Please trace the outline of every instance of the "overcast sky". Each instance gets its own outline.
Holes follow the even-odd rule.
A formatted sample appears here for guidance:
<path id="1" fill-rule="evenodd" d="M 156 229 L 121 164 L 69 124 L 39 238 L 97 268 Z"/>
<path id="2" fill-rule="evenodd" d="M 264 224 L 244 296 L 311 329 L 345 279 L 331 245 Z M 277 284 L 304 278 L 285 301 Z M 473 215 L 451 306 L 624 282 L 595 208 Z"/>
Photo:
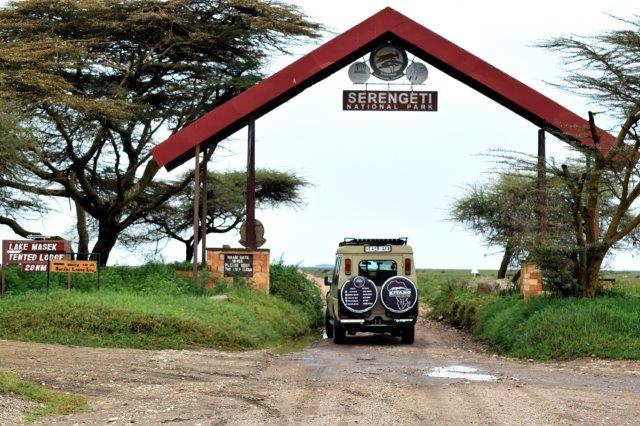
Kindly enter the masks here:
<path id="1" fill-rule="evenodd" d="M 283 209 L 260 211 L 256 215 L 265 225 L 266 247 L 272 249 L 272 257 L 306 265 L 331 263 L 337 243 L 345 237 L 408 237 L 414 249 L 417 266 L 433 268 L 498 268 L 500 249 L 485 247 L 480 239 L 447 219 L 447 211 L 452 201 L 462 193 L 466 185 L 486 180 L 491 174 L 491 162 L 479 155 L 494 149 L 509 149 L 535 154 L 538 129 L 529 122 L 427 64 L 430 74 L 424 90 L 438 91 L 439 112 L 342 112 L 342 90 L 354 88 L 343 69 L 257 121 L 257 166 L 295 171 L 314 185 L 304 191 L 305 207 L 300 210 Z M 311 17 L 335 33 L 341 33 L 387 6 L 392 7 L 584 117 L 589 107 L 584 100 L 551 87 L 545 82 L 556 81 L 563 73 L 556 55 L 531 46 L 540 39 L 574 33 L 584 35 L 619 26 L 608 14 L 629 18 L 640 11 L 636 1 L 626 0 L 595 1 L 587 0 L 520 2 L 486 1 L 459 1 L 438 2 L 390 0 L 386 1 L 291 0 Z M 246 158 L 246 129 L 230 138 L 214 157 L 213 166 L 219 170 L 244 168 Z M 32 222 L 33 227 L 49 234 L 60 234 L 72 226 L 70 207 L 65 203 L 59 203 L 60 214 Z M 296 50 L 293 56 L 272 58 L 268 72 L 274 72 L 318 46 L 308 45 Z M 610 265 L 618 269 L 640 269 L 637 258 L 626 252 L 617 256 Z M 140 263 L 145 260 L 139 253 L 131 254 L 118 248 L 109 263 Z M 183 245 L 171 243 L 161 250 L 164 260 L 182 260 Z M 210 246 L 237 245 L 237 233 L 209 236 Z M 549 155 L 561 157 L 567 153 L 562 142 L 548 136 L 547 148 Z M 0 228 L 0 238 L 14 237 L 5 229 Z"/>

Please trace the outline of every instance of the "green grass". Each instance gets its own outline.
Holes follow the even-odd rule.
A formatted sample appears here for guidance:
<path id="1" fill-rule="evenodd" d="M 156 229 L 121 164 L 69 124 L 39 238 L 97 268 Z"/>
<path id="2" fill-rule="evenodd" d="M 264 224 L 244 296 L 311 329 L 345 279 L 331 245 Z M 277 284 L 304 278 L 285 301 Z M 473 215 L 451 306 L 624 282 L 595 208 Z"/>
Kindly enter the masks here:
<path id="1" fill-rule="evenodd" d="M 611 277 L 616 279 L 615 286 L 614 288 L 619 291 L 624 292 L 628 294 L 640 296 L 640 271 L 603 271 L 601 274 L 602 277 Z"/>
<path id="2" fill-rule="evenodd" d="M 240 282 L 230 288 L 219 288 L 217 292 L 225 292 L 227 300 L 211 300 L 199 284 L 192 285 L 176 276 L 175 271 L 165 265 L 152 265 L 144 268 L 106 268 L 105 276 L 111 277 L 100 290 L 79 286 L 70 291 L 54 286 L 49 294 L 31 290 L 27 282 L 15 283 L 10 296 L 0 299 L 0 338 L 6 339 L 98 347 L 125 347 L 151 349 L 210 347 L 235 350 L 278 346 L 293 338 L 306 335 L 321 322 L 321 299 L 316 287 L 291 266 L 272 265 L 272 296 L 249 289 Z"/>
<path id="3" fill-rule="evenodd" d="M 417 285 L 420 291 L 420 296 L 422 300 L 432 303 L 434 299 L 440 293 L 440 289 L 450 285 L 454 285 L 458 286 L 467 284 L 475 278 L 468 269 L 461 270 L 459 269 L 417 269 L 418 282 Z M 479 270 L 479 278 L 495 278 L 497 274 L 497 270 Z"/>
<path id="4" fill-rule="evenodd" d="M 480 338 L 486 339 L 503 352 L 512 356 L 528 358 L 545 359 L 557 358 L 564 359 L 593 356 L 602 358 L 623 359 L 640 359 L 640 298 L 627 296 L 601 297 L 591 300 L 567 298 L 536 297 L 526 301 L 512 296 L 507 298 L 495 298 L 481 305 L 473 333 Z"/>
<path id="5" fill-rule="evenodd" d="M 10 372 L 0 370 L 0 393 L 13 393 L 29 400 L 42 404 L 42 406 L 26 413 L 27 420 L 36 420 L 40 417 L 48 415 L 62 415 L 76 413 L 86 410 L 87 406 L 86 398 L 80 395 L 66 394 L 56 390 L 48 389 L 36 384 L 22 380 Z"/>
<path id="6" fill-rule="evenodd" d="M 321 294 L 317 286 L 303 275 L 299 273 L 295 267 L 283 265 L 282 263 L 271 264 L 270 270 L 271 286 L 270 293 L 275 296 L 287 301 L 300 309 L 307 314 L 310 322 L 314 326 L 320 326 L 322 323 L 322 312 L 323 304 Z"/>
<path id="7" fill-rule="evenodd" d="M 212 290 L 204 288 L 207 274 L 202 274 L 201 280 L 195 283 L 189 279 L 178 275 L 177 271 L 187 267 L 183 264 L 167 264 L 153 263 L 137 267 L 123 266 L 112 266 L 101 268 L 99 276 L 95 274 L 73 274 L 73 288 L 82 291 L 98 291 L 98 284 L 101 290 L 125 291 L 138 293 L 174 295 L 190 294 L 195 295 L 213 294 Z M 6 286 L 9 294 L 20 294 L 31 291 L 44 292 L 47 286 L 47 273 L 21 273 L 18 266 L 10 266 L 7 271 L 6 278 Z M 49 286 L 51 290 L 67 288 L 67 273 L 51 273 Z"/>
<path id="8" fill-rule="evenodd" d="M 494 295 L 477 296 L 474 290 L 465 288 L 460 283 L 464 279 L 460 273 L 444 273 L 445 279 L 430 271 L 420 274 L 419 286 L 432 308 L 432 317 L 442 317 L 455 326 L 465 328 L 494 347 L 498 352 L 515 357 L 539 359 L 569 359 L 583 357 L 594 357 L 617 359 L 640 359 L 640 297 L 635 296 L 635 277 L 626 282 L 617 274 L 613 274 L 620 289 L 609 296 L 602 296 L 592 300 L 544 296 L 536 297 L 526 300 L 517 295 L 503 297 Z"/>

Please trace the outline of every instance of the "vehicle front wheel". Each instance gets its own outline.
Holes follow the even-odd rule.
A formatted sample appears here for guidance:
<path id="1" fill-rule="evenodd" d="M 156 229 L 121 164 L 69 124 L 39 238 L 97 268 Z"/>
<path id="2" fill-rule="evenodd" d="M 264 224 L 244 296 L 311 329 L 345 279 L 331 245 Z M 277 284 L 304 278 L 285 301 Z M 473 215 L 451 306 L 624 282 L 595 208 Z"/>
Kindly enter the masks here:
<path id="1" fill-rule="evenodd" d="M 334 318 L 333 331 L 333 335 L 334 343 L 337 344 L 342 344 L 346 342 L 346 331 L 344 327 L 340 326 L 336 320 Z"/>
<path id="2" fill-rule="evenodd" d="M 333 326 L 330 321 L 328 310 L 326 310 L 325 315 L 325 332 L 328 338 L 333 338 L 334 336 L 334 330 Z"/>
<path id="3" fill-rule="evenodd" d="M 415 326 L 411 326 L 402 330 L 402 335 L 401 339 L 403 344 L 412 344 L 414 343 L 415 333 Z"/>

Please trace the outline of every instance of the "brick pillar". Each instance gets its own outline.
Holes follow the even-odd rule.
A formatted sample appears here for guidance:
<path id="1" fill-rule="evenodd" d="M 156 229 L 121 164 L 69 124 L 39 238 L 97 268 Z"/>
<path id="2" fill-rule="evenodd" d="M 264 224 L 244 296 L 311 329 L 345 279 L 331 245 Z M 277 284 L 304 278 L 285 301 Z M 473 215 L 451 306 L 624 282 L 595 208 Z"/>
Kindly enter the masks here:
<path id="1" fill-rule="evenodd" d="M 533 263 L 526 262 L 522 264 L 522 269 L 520 278 L 521 286 L 521 291 L 525 299 L 533 295 L 537 295 L 542 293 L 543 289 L 542 284 L 542 277 L 541 272 L 537 265 Z"/>

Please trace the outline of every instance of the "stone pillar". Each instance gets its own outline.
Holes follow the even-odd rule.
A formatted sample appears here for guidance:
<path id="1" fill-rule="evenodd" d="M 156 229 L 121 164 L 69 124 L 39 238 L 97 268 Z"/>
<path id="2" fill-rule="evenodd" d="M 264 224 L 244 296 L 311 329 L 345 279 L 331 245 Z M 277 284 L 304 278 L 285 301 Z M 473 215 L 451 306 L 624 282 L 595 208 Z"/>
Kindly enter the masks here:
<path id="1" fill-rule="evenodd" d="M 521 291 L 525 299 L 533 295 L 537 295 L 542 293 L 543 289 L 542 284 L 542 277 L 541 272 L 537 265 L 533 263 L 526 262 L 522 264 L 522 269 L 520 278 L 521 286 Z"/>
<path id="2" fill-rule="evenodd" d="M 208 287 L 214 287 L 216 279 L 223 279 L 232 284 L 234 277 L 243 278 L 250 282 L 255 289 L 268 293 L 270 289 L 270 273 L 269 269 L 270 261 L 270 250 L 266 249 L 234 249 L 225 247 L 223 248 L 207 248 L 207 261 L 210 272 L 210 279 L 208 283 Z"/>

